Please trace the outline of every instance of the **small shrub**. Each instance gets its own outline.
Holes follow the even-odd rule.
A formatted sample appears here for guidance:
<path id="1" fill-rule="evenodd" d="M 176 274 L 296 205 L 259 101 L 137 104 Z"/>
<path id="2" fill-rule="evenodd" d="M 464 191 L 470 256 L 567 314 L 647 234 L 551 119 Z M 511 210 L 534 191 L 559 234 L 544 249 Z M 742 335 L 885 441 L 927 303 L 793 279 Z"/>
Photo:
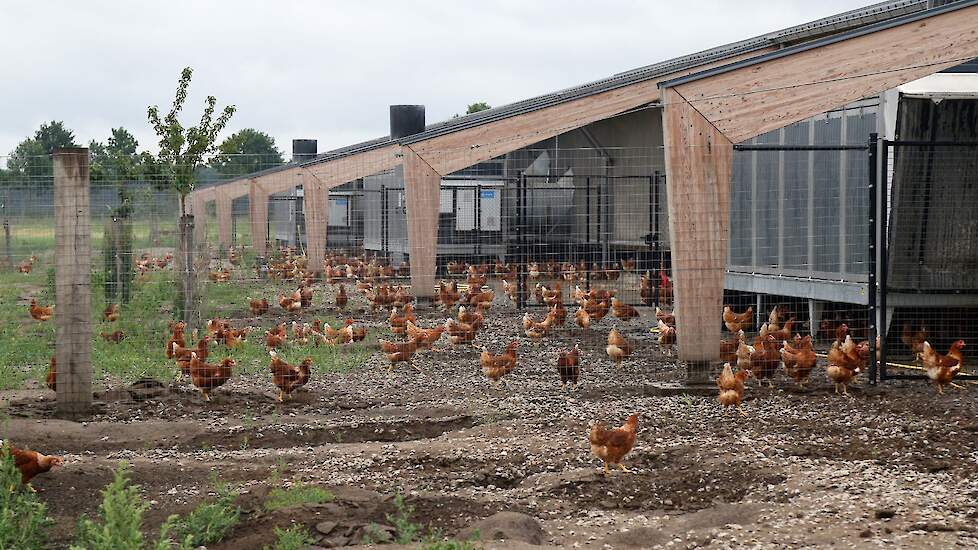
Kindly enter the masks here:
<path id="1" fill-rule="evenodd" d="M 215 501 L 202 503 L 184 517 L 176 519 L 170 528 L 179 540 L 189 540 L 193 547 L 219 542 L 237 525 L 240 519 L 240 510 L 234 503 L 237 495 L 228 484 L 217 484 L 216 489 L 218 496 Z M 167 538 L 161 532 L 161 539 Z"/>
<path id="2" fill-rule="evenodd" d="M 266 510 L 272 511 L 304 504 L 318 504 L 333 501 L 334 495 L 329 491 L 317 486 L 301 484 L 288 488 L 283 488 L 277 487 L 271 490 L 266 501 L 265 506 Z"/>
<path id="3" fill-rule="evenodd" d="M 99 523 L 84 517 L 80 519 L 77 530 L 76 543 L 71 549 L 86 550 L 141 550 L 144 540 L 141 530 L 142 524 L 142 517 L 148 506 L 141 498 L 138 485 L 129 485 L 128 466 L 123 462 L 115 472 L 113 481 L 102 492 L 102 502 L 99 508 Z"/>
<path id="4" fill-rule="evenodd" d="M 399 544 L 409 544 L 416 541 L 418 536 L 421 532 L 422 528 L 420 524 L 413 522 L 412 517 L 415 507 L 406 503 L 403 496 L 399 494 L 395 496 L 394 505 L 396 510 L 396 514 L 386 514 L 386 517 L 396 529 L 397 536 L 395 541 Z"/>
<path id="5" fill-rule="evenodd" d="M 43 548 L 45 541 L 45 531 L 52 523 L 46 512 L 46 506 L 36 495 L 21 484 L 21 475 L 6 445 L 0 451 L 0 549 L 19 549 L 30 550 Z"/>
<path id="6" fill-rule="evenodd" d="M 453 539 L 427 542 L 421 546 L 421 550 L 476 550 L 481 547 L 476 545 L 470 541 L 461 541 Z"/>
<path id="7" fill-rule="evenodd" d="M 314 542 L 307 529 L 301 526 L 294 526 L 284 530 L 277 527 L 274 530 L 276 537 L 276 542 L 274 546 L 266 546 L 264 550 L 300 550 L 310 545 Z"/>

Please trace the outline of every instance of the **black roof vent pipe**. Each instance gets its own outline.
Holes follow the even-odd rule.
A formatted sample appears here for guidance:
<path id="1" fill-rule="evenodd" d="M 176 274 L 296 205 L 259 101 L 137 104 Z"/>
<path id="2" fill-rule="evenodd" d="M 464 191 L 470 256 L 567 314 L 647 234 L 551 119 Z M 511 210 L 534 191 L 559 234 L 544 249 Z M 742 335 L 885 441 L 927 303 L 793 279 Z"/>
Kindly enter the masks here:
<path id="1" fill-rule="evenodd" d="M 318 149 L 317 140 L 313 139 L 292 139 L 292 161 L 298 163 L 314 159 L 317 155 Z"/>
<path id="2" fill-rule="evenodd" d="M 390 105 L 390 136 L 392 140 L 395 140 L 422 132 L 425 128 L 425 105 Z"/>

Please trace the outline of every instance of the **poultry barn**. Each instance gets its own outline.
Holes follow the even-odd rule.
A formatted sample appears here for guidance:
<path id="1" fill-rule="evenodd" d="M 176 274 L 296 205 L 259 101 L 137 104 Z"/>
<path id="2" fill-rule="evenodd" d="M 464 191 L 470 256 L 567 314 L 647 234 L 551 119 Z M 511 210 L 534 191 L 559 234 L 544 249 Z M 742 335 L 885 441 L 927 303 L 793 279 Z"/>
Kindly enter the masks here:
<path id="1" fill-rule="evenodd" d="M 645 548 L 863 546 L 968 547 L 974 539 L 978 403 L 972 354 L 978 317 L 978 61 L 978 1 L 891 0 L 486 110 L 432 123 L 421 105 L 395 105 L 376 115 L 389 135 L 321 152 L 315 139 L 295 139 L 289 161 L 216 152 L 196 166 L 163 166 L 139 156 L 116 163 L 95 145 L 1 159 L 0 386 L 3 480 L 16 498 L 41 500 L 49 542 L 35 547 L 94 547 L 107 510 L 125 499 L 153 547 L 278 548 L 414 545 L 427 549 L 545 547 Z"/>

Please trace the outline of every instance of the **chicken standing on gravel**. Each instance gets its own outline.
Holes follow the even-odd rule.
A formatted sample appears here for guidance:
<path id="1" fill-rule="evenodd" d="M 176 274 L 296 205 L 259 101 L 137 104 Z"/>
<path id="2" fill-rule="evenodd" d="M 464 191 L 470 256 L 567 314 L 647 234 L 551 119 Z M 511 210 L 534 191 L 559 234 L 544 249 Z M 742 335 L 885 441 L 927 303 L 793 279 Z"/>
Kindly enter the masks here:
<path id="1" fill-rule="evenodd" d="M 592 452 L 597 457 L 603 461 L 605 475 L 609 474 L 609 464 L 616 465 L 624 472 L 629 472 L 622 462 L 627 453 L 631 451 L 635 442 L 638 424 L 638 414 L 631 414 L 622 427 L 610 430 L 606 429 L 599 421 L 594 423 L 589 434 L 589 440 Z"/>
<path id="2" fill-rule="evenodd" d="M 311 375 L 312 359 L 308 357 L 303 360 L 299 365 L 292 365 L 280 359 L 275 351 L 273 350 L 269 352 L 271 360 L 270 367 L 273 377 L 273 382 L 280 390 L 277 398 L 279 402 L 284 402 L 286 398 L 290 398 L 293 391 L 300 387 L 305 385 L 309 380 Z"/>
<path id="3" fill-rule="evenodd" d="M 503 382 L 502 378 L 517 367 L 517 356 L 518 342 L 512 341 L 503 353 L 496 355 L 491 354 L 486 347 L 482 347 L 482 352 L 480 356 L 480 362 L 483 374 L 492 381 L 497 387 Z"/>

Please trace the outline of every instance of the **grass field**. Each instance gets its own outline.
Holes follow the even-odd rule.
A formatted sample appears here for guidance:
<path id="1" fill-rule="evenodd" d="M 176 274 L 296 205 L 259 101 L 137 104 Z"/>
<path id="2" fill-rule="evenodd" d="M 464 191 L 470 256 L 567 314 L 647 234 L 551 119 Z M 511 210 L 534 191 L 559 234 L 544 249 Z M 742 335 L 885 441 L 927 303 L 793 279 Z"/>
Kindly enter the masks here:
<path id="1" fill-rule="evenodd" d="M 130 303 L 122 305 L 120 319 L 114 323 L 103 322 L 101 313 L 106 305 L 102 285 L 96 283 L 92 285 L 93 366 L 96 383 L 108 387 L 146 377 L 164 381 L 172 380 L 176 371 L 172 362 L 163 356 L 163 344 L 167 334 L 167 324 L 172 318 L 175 285 L 172 271 L 149 272 L 144 282 L 137 282 Z M 0 389 L 16 389 L 32 378 L 43 382 L 49 360 L 54 352 L 55 329 L 54 320 L 43 323 L 32 320 L 28 312 L 29 299 L 35 296 L 41 305 L 54 303 L 53 273 L 43 261 L 30 275 L 6 272 L 0 275 Z M 247 342 L 233 351 L 219 347 L 211 353 L 218 357 L 229 355 L 238 362 L 237 374 L 251 374 L 267 371 L 268 356 L 261 338 L 262 332 L 276 321 L 271 313 L 260 321 L 250 318 L 247 298 L 264 296 L 271 299 L 286 286 L 253 281 L 244 281 L 245 273 L 239 271 L 237 281 L 230 283 L 204 283 L 202 318 L 233 318 L 236 326 L 255 326 Z M 325 346 L 293 348 L 280 353 L 288 361 L 296 360 L 311 356 L 319 373 L 348 370 L 364 363 L 371 353 L 364 345 L 347 348 Z M 105 341 L 98 335 L 102 332 L 109 333 L 123 330 L 126 338 L 118 344 Z M 324 312 L 318 317 L 335 325 L 338 319 Z"/>

